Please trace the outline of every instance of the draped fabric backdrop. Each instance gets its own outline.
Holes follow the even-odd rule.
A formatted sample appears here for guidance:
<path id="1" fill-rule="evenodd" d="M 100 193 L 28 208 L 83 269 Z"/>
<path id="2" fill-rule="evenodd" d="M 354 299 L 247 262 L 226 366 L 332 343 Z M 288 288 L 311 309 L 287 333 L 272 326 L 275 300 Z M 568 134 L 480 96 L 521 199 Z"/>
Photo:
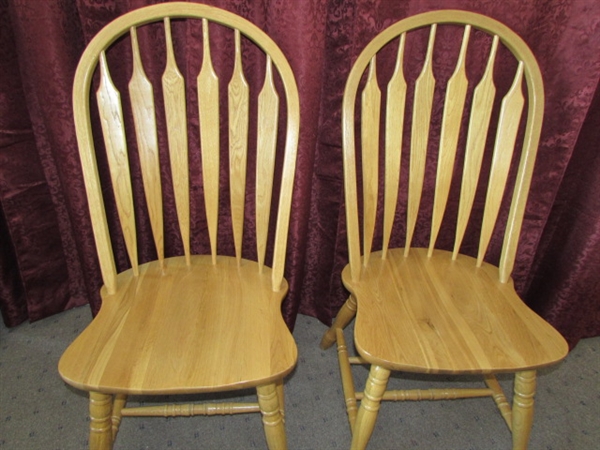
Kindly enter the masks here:
<path id="1" fill-rule="evenodd" d="M 513 279 L 524 300 L 550 322 L 574 345 L 582 337 L 600 335 L 600 3 L 593 0 L 511 0 L 503 2 L 482 0 L 206 0 L 210 4 L 240 14 L 266 31 L 285 52 L 297 77 L 301 102 L 301 132 L 286 274 L 291 289 L 282 309 L 291 328 L 298 313 L 313 315 L 328 325 L 347 296 L 339 276 L 347 259 L 342 187 L 340 108 L 345 79 L 354 61 L 366 43 L 391 23 L 413 14 L 441 8 L 457 8 L 483 13 L 506 24 L 523 37 L 539 60 L 546 86 L 546 117 Z M 98 291 L 101 281 L 90 225 L 74 133 L 71 108 L 71 87 L 76 64 L 86 44 L 102 26 L 125 12 L 155 2 L 148 0 L 69 0 L 58 2 L 19 0 L 0 0 L 0 306 L 5 324 L 12 327 L 26 320 L 37 320 L 72 307 L 89 303 L 94 314 L 100 307 Z M 123 249 L 117 249 L 117 260 L 126 261 Z"/>

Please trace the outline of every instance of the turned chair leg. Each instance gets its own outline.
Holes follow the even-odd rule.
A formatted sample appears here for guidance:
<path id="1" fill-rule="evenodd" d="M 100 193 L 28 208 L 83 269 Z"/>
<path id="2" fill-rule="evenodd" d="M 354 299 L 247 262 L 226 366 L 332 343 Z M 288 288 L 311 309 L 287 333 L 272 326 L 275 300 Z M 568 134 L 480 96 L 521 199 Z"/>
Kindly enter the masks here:
<path id="1" fill-rule="evenodd" d="M 127 396 L 123 394 L 117 394 L 114 399 L 112 407 L 111 419 L 112 427 L 112 435 L 113 443 L 116 438 L 117 433 L 118 433 L 122 417 L 122 410 L 125 406 L 127 402 Z"/>
<path id="2" fill-rule="evenodd" d="M 279 403 L 279 399 L 277 382 L 257 387 L 257 391 L 258 401 L 262 415 L 262 419 L 268 448 L 271 450 L 283 450 L 287 449 L 287 445 L 284 424 Z"/>
<path id="3" fill-rule="evenodd" d="M 531 370 L 515 373 L 514 394 L 512 412 L 512 426 L 513 450 L 527 450 L 533 420 L 534 404 L 534 398 L 536 386 L 536 371 Z"/>
<path id="4" fill-rule="evenodd" d="M 279 380 L 276 382 L 277 394 L 278 400 L 280 413 L 282 417 L 282 420 L 285 424 L 285 402 L 284 387 L 283 380 Z"/>
<path id="5" fill-rule="evenodd" d="M 343 330 L 338 328 L 336 329 L 338 358 L 343 391 L 345 400 L 347 415 L 351 431 L 353 434 L 356 421 L 357 411 L 358 411 L 355 388 L 348 353 L 346 342 L 344 337 Z"/>
<path id="6" fill-rule="evenodd" d="M 351 295 L 344 304 L 338 313 L 334 322 L 330 328 L 325 333 L 320 344 L 320 348 L 324 350 L 332 346 L 336 339 L 336 329 L 344 329 L 356 315 L 357 307 L 357 303 L 355 297 Z"/>
<path id="7" fill-rule="evenodd" d="M 390 370 L 372 364 L 364 392 L 364 396 L 361 402 L 354 428 L 351 446 L 351 450 L 360 450 L 365 449 L 372 433 L 374 428 L 382 397 L 386 389 L 387 384 L 390 374 Z"/>
<path id="8" fill-rule="evenodd" d="M 112 449 L 113 441 L 112 420 L 111 420 L 113 404 L 113 399 L 111 395 L 91 391 L 89 395 L 90 399 L 89 407 L 90 413 L 90 425 L 89 446 L 90 450 L 108 450 Z"/>

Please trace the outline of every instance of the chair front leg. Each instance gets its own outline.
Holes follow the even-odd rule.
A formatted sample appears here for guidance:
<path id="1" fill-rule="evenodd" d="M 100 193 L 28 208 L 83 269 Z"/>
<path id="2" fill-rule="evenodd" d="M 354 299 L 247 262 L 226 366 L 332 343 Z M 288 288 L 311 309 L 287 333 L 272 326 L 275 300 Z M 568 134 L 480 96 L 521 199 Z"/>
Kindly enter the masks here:
<path id="1" fill-rule="evenodd" d="M 280 410 L 277 382 L 262 386 L 257 387 L 257 394 L 259 406 L 261 411 L 264 430 L 268 448 L 271 450 L 283 450 L 287 449 L 287 445 L 283 418 Z"/>
<path id="2" fill-rule="evenodd" d="M 113 399 L 112 395 L 95 392 L 90 392 L 89 396 L 90 400 L 89 406 L 90 414 L 90 423 L 89 446 L 90 450 L 108 450 L 112 449 L 113 443 L 112 420 L 111 421 L 113 403 Z"/>
<path id="3" fill-rule="evenodd" d="M 533 420 L 534 404 L 534 398 L 536 386 L 536 371 L 531 370 L 515 373 L 514 394 L 512 412 L 512 426 L 513 450 L 527 450 Z"/>
<path id="4" fill-rule="evenodd" d="M 356 298 L 351 294 L 338 313 L 331 327 L 327 330 L 322 338 L 320 345 L 320 348 L 324 350 L 332 346 L 336 339 L 336 329 L 344 329 L 356 315 L 357 307 L 357 303 Z"/>
<path id="5" fill-rule="evenodd" d="M 360 450 L 365 449 L 372 433 L 374 428 L 382 397 L 385 391 L 390 374 L 390 370 L 372 364 L 364 392 L 364 396 L 361 402 L 354 427 L 351 448 L 353 450 Z"/>

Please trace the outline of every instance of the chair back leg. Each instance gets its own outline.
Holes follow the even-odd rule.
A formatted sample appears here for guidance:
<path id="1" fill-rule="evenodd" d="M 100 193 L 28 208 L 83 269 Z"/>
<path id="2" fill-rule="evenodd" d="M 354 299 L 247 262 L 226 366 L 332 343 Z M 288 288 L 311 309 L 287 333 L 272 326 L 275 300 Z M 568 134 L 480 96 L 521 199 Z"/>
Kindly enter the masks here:
<path id="1" fill-rule="evenodd" d="M 320 348 L 324 350 L 332 346 L 336 339 L 336 329 L 344 329 L 356 315 L 357 307 L 356 298 L 351 294 L 338 313 L 334 322 L 331 327 L 327 330 L 322 338 L 320 345 Z"/>

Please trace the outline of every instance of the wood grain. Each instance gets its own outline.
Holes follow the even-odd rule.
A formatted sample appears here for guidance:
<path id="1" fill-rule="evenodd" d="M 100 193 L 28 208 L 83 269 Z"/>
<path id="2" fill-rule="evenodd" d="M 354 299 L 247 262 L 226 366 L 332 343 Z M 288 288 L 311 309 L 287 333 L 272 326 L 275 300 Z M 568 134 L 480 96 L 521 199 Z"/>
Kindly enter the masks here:
<path id="1" fill-rule="evenodd" d="M 220 150 L 219 79 L 214 70 L 211 57 L 208 21 L 204 18 L 202 22 L 203 38 L 203 53 L 202 66 L 197 79 L 198 102 L 200 126 L 200 134 L 202 169 L 205 208 L 210 242 L 211 253 L 214 263 L 216 263 L 217 249 L 217 237 L 219 210 L 219 176 Z"/>
<path id="2" fill-rule="evenodd" d="M 437 25 L 432 23 L 425 61 L 421 72 L 415 84 L 414 105 L 412 121 L 408 202 L 407 209 L 407 224 L 405 254 L 408 255 L 418 216 L 424 178 L 429 137 L 429 133 L 435 81 L 432 68 L 433 60 L 433 50 Z"/>
<path id="3" fill-rule="evenodd" d="M 162 78 L 162 82 L 170 160 L 177 215 L 185 254 L 189 263 L 190 253 L 190 216 L 188 144 L 187 129 L 181 125 L 187 123 L 187 114 L 185 94 L 185 81 L 177 66 L 174 53 L 171 33 L 170 20 L 166 17 L 164 20 L 167 56 L 167 63 Z"/>
<path id="4" fill-rule="evenodd" d="M 137 275 L 137 245 L 134 206 L 124 125 L 120 94 L 112 82 L 104 53 L 102 53 L 100 59 L 100 84 L 97 94 L 97 101 L 100 115 L 110 172 L 120 223 L 128 254 L 133 270 Z"/>
<path id="5" fill-rule="evenodd" d="M 448 199 L 453 172 L 457 148 L 468 84 L 466 73 L 466 54 L 471 27 L 467 25 L 464 32 L 463 39 L 456 67 L 454 72 L 447 84 L 442 122 L 438 160 L 434 201 L 432 216 L 432 222 L 429 249 L 429 254 L 432 253 L 441 227 Z"/>
<path id="6" fill-rule="evenodd" d="M 215 7 L 187 2 L 170 2 L 132 11 L 108 24 L 89 42 L 75 74 L 73 94 L 74 119 L 83 172 L 86 183 L 91 215 L 93 219 L 94 238 L 97 244 L 102 276 L 105 284 L 112 292 L 115 288 L 116 271 L 96 161 L 91 122 L 89 118 L 89 98 L 91 82 L 100 54 L 133 26 L 139 26 L 155 21 L 164 21 L 167 41 L 167 70 L 163 77 L 163 86 L 167 124 L 178 125 L 177 117 L 185 117 L 184 105 L 181 101 L 183 91 L 179 72 L 172 56 L 169 15 L 209 20 L 236 29 L 269 55 L 280 76 L 286 97 L 286 118 L 283 165 L 283 183 L 279 196 L 273 256 L 273 290 L 279 290 L 283 279 L 293 184 L 299 132 L 299 97 L 294 75 L 281 49 L 261 30 L 247 20 Z M 182 176 L 176 176 L 176 192 L 186 191 L 178 186 L 189 186 L 189 176 L 182 166 L 187 166 L 187 133 L 180 130 L 169 137 L 171 153 L 171 169 L 179 170 Z M 178 208 L 179 221 L 183 228 L 182 235 L 188 234 L 185 224 L 189 222 L 189 213 L 186 221 L 186 202 L 182 199 Z M 184 236 L 184 248 L 188 247 L 188 239 Z"/>
<path id="7" fill-rule="evenodd" d="M 402 249 L 389 250 L 387 258 L 383 260 L 374 254 L 368 267 L 364 269 L 360 282 L 353 282 L 347 267 L 342 274 L 344 284 L 356 298 L 359 305 L 355 325 L 355 342 L 361 355 L 372 364 L 382 365 L 394 370 L 429 373 L 475 373 L 508 372 L 522 369 L 543 367 L 556 363 L 566 356 L 568 349 L 566 342 L 553 328 L 525 305 L 515 292 L 512 283 L 501 283 L 498 278 L 498 268 L 484 262 L 478 269 L 476 259 L 461 254 L 453 261 L 449 251 L 435 250 L 429 258 L 426 249 L 413 248 L 409 257 L 404 257 Z M 416 345 L 406 346 L 404 342 L 412 342 Z M 394 338 L 390 339 L 392 329 Z"/>
<path id="8" fill-rule="evenodd" d="M 478 254 L 478 266 L 482 263 L 498 216 L 509 173 L 524 102 L 522 91 L 523 64 L 519 63 L 512 86 L 504 98 L 501 107 L 489 179 Z"/>
<path id="9" fill-rule="evenodd" d="M 404 32 L 399 39 L 398 52 L 394 72 L 388 85 L 387 96 L 385 140 L 385 182 L 382 257 L 385 258 L 387 251 L 394 221 L 398 196 L 400 173 L 406 94 L 407 86 L 403 69 L 405 41 L 406 36 Z"/>
<path id="10" fill-rule="evenodd" d="M 131 39 L 133 58 L 133 72 L 129 84 L 129 91 L 135 128 L 135 133 L 140 161 L 146 201 L 148 208 L 149 216 L 158 258 L 162 261 L 164 257 L 164 240 L 162 194 L 157 131 L 153 88 L 144 71 L 135 27 L 131 27 Z"/>
<path id="11" fill-rule="evenodd" d="M 284 428 L 284 424 L 278 397 L 277 392 L 277 385 L 274 383 L 257 387 L 257 393 L 268 447 L 272 450 L 282 450 L 287 448 L 287 442 Z"/>
<path id="12" fill-rule="evenodd" d="M 297 352 L 292 336 L 281 316 L 281 303 L 289 287 L 283 278 L 299 130 L 299 96 L 293 73 L 283 53 L 265 33 L 245 19 L 218 8 L 185 2 L 172 2 L 141 8 L 119 17 L 98 32 L 85 49 L 75 75 L 73 97 L 75 124 L 90 212 L 104 284 L 101 291 L 102 308 L 89 327 L 71 344 L 60 360 L 59 371 L 67 383 L 90 392 L 90 448 L 111 449 L 123 416 L 137 415 L 181 415 L 262 412 L 268 447 L 285 449 L 283 378 L 296 364 Z M 188 159 L 186 83 L 176 61 L 170 17 L 203 20 L 203 64 L 196 82 L 199 99 L 200 145 L 203 179 L 212 255 L 192 255 L 190 247 L 190 170 Z M 277 211 L 274 241 L 266 243 L 269 216 L 261 230 L 262 246 L 273 245 L 273 269 L 241 257 L 250 105 L 248 87 L 242 72 L 241 36 L 267 54 L 267 78 L 258 109 L 260 216 L 262 221 L 266 212 Z M 155 108 L 153 86 L 144 72 L 136 28 L 155 21 L 165 24 L 166 60 L 162 83 L 171 177 L 184 255 L 164 259 L 161 173 Z M 143 183 L 158 260 L 137 266 L 135 223 L 123 114 L 119 93 L 111 82 L 104 54 L 113 43 L 130 35 L 134 70 L 128 86 Z M 209 21 L 233 28 L 235 68 L 228 89 L 230 160 L 231 194 L 237 257 L 219 256 L 217 243 L 219 179 L 219 129 L 223 128 L 219 111 L 219 76 L 210 61 Z M 97 94 L 119 216 L 133 268 L 117 274 L 102 195 L 107 188 L 100 184 L 90 117 L 90 87 L 99 60 L 101 65 L 101 87 Z M 144 393 L 169 394 L 225 391 L 256 387 L 258 404 L 174 405 L 147 409 L 125 407 L 127 395 Z M 276 70 L 285 98 L 284 148 L 277 150 L 277 127 L 281 119 L 273 79 Z M 281 152 L 282 171 L 279 197 L 271 201 L 276 150 Z M 143 56 L 153 59 L 160 51 Z"/>
<path id="13" fill-rule="evenodd" d="M 361 135 L 362 149 L 363 207 L 363 249 L 364 257 L 363 264 L 367 265 L 372 246 L 372 242 L 375 229 L 377 208 L 378 192 L 379 141 L 380 125 L 381 94 L 377 80 L 375 56 L 370 62 L 366 84 L 362 94 L 361 122 L 362 126 Z"/>
<path id="14" fill-rule="evenodd" d="M 499 42 L 498 36 L 494 36 L 484 75 L 475 89 L 472 103 L 469 126 L 465 151 L 465 159 L 461 187 L 461 191 L 453 256 L 454 258 L 458 255 L 465 233 L 477 189 L 490 122 L 496 91 L 493 78 L 493 70 Z"/>
<path id="15" fill-rule="evenodd" d="M 231 212 L 235 251 L 239 262 L 242 256 L 242 246 L 245 198 L 247 156 L 248 146 L 249 114 L 249 87 L 243 72 L 241 41 L 240 33 L 236 29 L 235 36 L 235 58 L 233 74 L 228 87 L 229 133 L 229 155 Z"/>
<path id="16" fill-rule="evenodd" d="M 336 328 L 336 337 L 338 358 L 340 369 L 340 374 L 342 381 L 342 386 L 345 400 L 347 416 L 351 430 L 353 433 L 358 409 L 357 406 L 357 397 L 352 376 L 347 345 L 341 328 Z"/>
<path id="17" fill-rule="evenodd" d="M 264 83 L 258 99 L 258 128 L 257 151 L 256 186 L 256 231 L 258 260 L 261 271 L 264 264 L 268 234 L 271 205 L 275 160 L 275 151 L 277 140 L 277 119 L 279 108 L 279 98 L 276 91 L 273 79 L 273 72 L 271 59 L 267 57 Z"/>
<path id="18" fill-rule="evenodd" d="M 365 448 L 374 429 L 380 401 L 433 400 L 485 396 L 492 398 L 513 434 L 513 449 L 526 449 L 531 428 L 536 369 L 558 363 L 568 352 L 567 343 L 559 333 L 524 304 L 515 291 L 510 275 L 514 262 L 541 129 L 544 100 L 542 78 L 534 56 L 523 40 L 502 24 L 480 14 L 451 10 L 440 10 L 409 17 L 389 26 L 373 39 L 358 56 L 348 76 L 343 98 L 342 125 L 345 203 L 349 261 L 342 273 L 342 281 L 351 294 L 321 341 L 322 348 L 330 347 L 335 335 L 349 420 L 353 431 L 352 448 Z M 370 235 L 364 236 L 362 257 L 359 220 L 357 171 L 380 176 L 373 168 L 372 145 L 363 139 L 378 136 L 377 121 L 368 122 L 371 113 L 362 113 L 362 144 L 355 143 L 356 97 L 364 75 L 383 47 L 411 30 L 430 26 L 430 37 L 424 65 L 415 84 L 406 211 L 407 223 L 405 248 L 390 249 L 389 245 L 397 199 L 398 182 L 400 137 L 387 122 L 400 112 L 393 109 L 402 102 L 388 101 L 386 112 L 386 147 L 384 227 L 382 251 L 371 252 Z M 459 24 L 466 27 L 455 71 L 447 84 L 443 111 L 429 248 L 410 248 L 418 219 L 421 191 L 424 181 L 435 78 L 431 60 L 436 27 L 447 24 Z M 444 216 L 454 172 L 461 173 L 455 167 L 464 106 L 468 99 L 468 84 L 465 57 L 471 28 L 489 33 L 492 42 L 485 70 L 474 91 L 468 126 L 454 249 L 450 251 L 435 249 L 436 239 L 446 222 Z M 482 243 L 478 258 L 459 254 L 467 230 L 476 192 L 482 187 L 479 182 L 491 118 L 499 116 L 482 229 Z M 487 387 L 468 389 L 430 389 L 386 391 L 385 385 L 391 370 L 437 374 L 480 374 Z M 514 54 L 518 67 L 513 86 L 495 113 L 494 65 L 500 42 Z M 502 201 L 510 202 L 499 267 L 484 261 L 485 251 L 495 224 Z M 512 160 L 525 99 L 522 86 L 524 80 L 527 87 L 527 117 L 524 124 L 524 139 L 512 196 L 504 193 Z M 350 367 L 352 363 L 372 365 L 364 393 L 356 392 Z M 512 409 L 494 374 L 504 372 L 515 373 L 515 393 Z M 355 317 L 355 346 L 361 357 L 350 356 L 341 330 Z M 396 98 L 411 87 L 394 87 Z M 396 71 L 389 86 L 398 84 L 398 56 Z M 375 224 L 378 218 L 369 217 L 364 224 Z M 360 400 L 358 414 L 354 406 Z"/>
<path id="19" fill-rule="evenodd" d="M 385 391 L 390 374 L 390 370 L 380 366 L 372 365 L 368 377 L 365 388 L 365 397 L 361 403 L 361 407 L 358 412 L 352 437 L 351 448 L 353 450 L 365 448 L 374 429 L 381 400 Z"/>
<path id="20" fill-rule="evenodd" d="M 96 450 L 110 450 L 112 447 L 112 424 L 111 420 L 112 404 L 112 396 L 96 392 L 90 392 L 90 401 L 89 405 L 90 421 L 90 429 L 89 440 L 90 448 Z"/>
<path id="21" fill-rule="evenodd" d="M 101 290 L 103 305 L 97 317 L 65 352 L 59 364 L 60 375 L 70 384 L 80 389 L 102 392 L 140 394 L 158 394 L 208 392 L 252 387 L 281 378 L 291 371 L 296 362 L 297 352 L 293 339 L 281 316 L 280 305 L 287 291 L 287 284 L 278 292 L 272 291 L 270 269 L 265 267 L 260 275 L 255 261 L 242 260 L 239 266 L 235 257 L 218 256 L 215 266 L 210 255 L 193 255 L 189 267 L 183 257 L 166 258 L 164 271 L 156 261 L 141 265 L 139 277 L 127 271 L 118 275 L 119 290 L 113 296 Z M 177 307 L 173 307 L 172 299 L 177 299 Z"/>

